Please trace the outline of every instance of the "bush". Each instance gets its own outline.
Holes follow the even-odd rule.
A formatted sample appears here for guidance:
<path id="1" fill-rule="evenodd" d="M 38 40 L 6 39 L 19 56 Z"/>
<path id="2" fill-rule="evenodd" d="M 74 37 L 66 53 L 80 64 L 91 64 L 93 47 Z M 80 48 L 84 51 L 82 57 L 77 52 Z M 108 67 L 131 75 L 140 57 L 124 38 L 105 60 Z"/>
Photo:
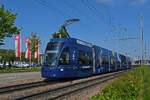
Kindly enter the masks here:
<path id="1" fill-rule="evenodd" d="M 41 68 L 30 68 L 26 69 L 0 69 L 0 73 L 5 73 L 18 72 L 28 72 L 41 71 Z"/>
<path id="2" fill-rule="evenodd" d="M 136 70 L 129 72 L 123 76 L 119 78 L 109 85 L 106 86 L 101 92 L 102 93 L 99 93 L 88 100 L 142 100 L 140 99 L 144 100 L 148 100 L 150 97 L 150 77 L 149 79 L 150 73 L 150 69 L 145 66 L 141 67 L 136 69 Z"/>

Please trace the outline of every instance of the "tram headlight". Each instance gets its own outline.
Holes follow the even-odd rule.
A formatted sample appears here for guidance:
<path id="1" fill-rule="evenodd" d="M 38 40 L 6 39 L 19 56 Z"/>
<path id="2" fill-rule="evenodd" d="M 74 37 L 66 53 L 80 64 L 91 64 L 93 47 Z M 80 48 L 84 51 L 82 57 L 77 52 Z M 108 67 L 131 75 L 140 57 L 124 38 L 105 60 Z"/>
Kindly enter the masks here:
<path id="1" fill-rule="evenodd" d="M 60 71 L 64 71 L 64 69 L 60 69 Z"/>

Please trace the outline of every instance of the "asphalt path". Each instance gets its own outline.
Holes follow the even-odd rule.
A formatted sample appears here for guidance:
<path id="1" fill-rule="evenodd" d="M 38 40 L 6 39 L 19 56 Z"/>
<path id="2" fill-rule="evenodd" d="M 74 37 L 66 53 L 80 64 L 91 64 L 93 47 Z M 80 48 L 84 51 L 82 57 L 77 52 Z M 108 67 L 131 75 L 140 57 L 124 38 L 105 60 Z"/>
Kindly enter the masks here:
<path id="1" fill-rule="evenodd" d="M 41 72 L 40 71 L 38 72 L 27 72 L 13 73 L 0 73 L 0 83 L 10 82 L 22 80 L 34 79 L 38 79 L 41 78 Z M 150 65 L 147 66 L 150 68 Z"/>
<path id="2" fill-rule="evenodd" d="M 10 82 L 22 80 L 34 79 L 41 78 L 41 72 L 21 72 L 19 73 L 0 73 L 0 83 L 5 82 Z"/>

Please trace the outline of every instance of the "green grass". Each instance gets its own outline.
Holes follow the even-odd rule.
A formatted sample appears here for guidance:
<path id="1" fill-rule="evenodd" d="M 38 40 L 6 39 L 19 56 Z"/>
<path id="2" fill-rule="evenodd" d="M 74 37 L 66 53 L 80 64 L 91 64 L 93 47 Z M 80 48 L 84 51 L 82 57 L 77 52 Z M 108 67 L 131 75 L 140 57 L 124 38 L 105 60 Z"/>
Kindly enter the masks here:
<path id="1" fill-rule="evenodd" d="M 123 76 L 119 78 L 110 84 L 108 85 L 100 92 L 88 100 L 149 100 L 150 98 L 150 68 L 146 67 L 148 66 L 142 66 L 144 67 L 140 67 L 133 71 L 129 72 Z"/>
<path id="2" fill-rule="evenodd" d="M 142 93 L 143 100 L 149 100 L 150 98 L 150 68 L 147 68 L 147 70 L 144 70 L 143 75 L 144 73 L 143 82 L 143 95 Z"/>
<path id="3" fill-rule="evenodd" d="M 0 69 L 0 73 L 8 73 L 21 72 L 28 72 L 41 71 L 41 68 L 30 68 L 26 69 Z"/>

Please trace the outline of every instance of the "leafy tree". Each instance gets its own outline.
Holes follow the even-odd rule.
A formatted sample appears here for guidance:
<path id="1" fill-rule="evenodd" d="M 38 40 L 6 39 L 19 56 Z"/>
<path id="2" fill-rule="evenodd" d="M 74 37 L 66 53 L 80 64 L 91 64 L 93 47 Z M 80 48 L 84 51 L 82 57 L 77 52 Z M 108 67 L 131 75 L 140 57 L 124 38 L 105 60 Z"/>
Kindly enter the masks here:
<path id="1" fill-rule="evenodd" d="M 17 61 L 17 58 L 15 56 L 15 51 L 10 49 L 9 50 L 5 49 L 0 49 L 0 55 L 1 57 L 0 62 L 4 62 L 4 63 L 8 62 L 9 63 L 9 67 L 11 67 L 11 64 L 15 61 Z"/>
<path id="2" fill-rule="evenodd" d="M 63 38 L 68 37 L 67 33 L 66 33 L 61 29 L 57 32 L 59 33 L 54 32 L 56 33 L 52 34 L 53 38 Z"/>
<path id="3" fill-rule="evenodd" d="M 30 44 L 30 48 L 31 54 L 31 58 L 33 62 L 39 62 L 37 61 L 39 60 L 34 58 L 34 54 L 37 50 L 37 44 L 41 44 L 41 40 L 40 39 L 37 35 L 37 34 L 33 32 L 31 33 Z"/>
<path id="4" fill-rule="evenodd" d="M 14 62 L 16 60 L 15 57 L 16 59 L 15 55 L 15 51 L 10 49 L 8 50 L 4 49 L 0 49 L 0 54 L 1 58 L 0 61 L 3 62 L 1 61 L 10 62 Z"/>
<path id="5" fill-rule="evenodd" d="M 7 62 L 10 64 L 11 63 L 12 64 L 16 61 L 20 61 L 20 58 L 16 57 L 15 54 L 15 50 L 9 49 L 0 49 L 0 62 L 4 62 L 2 63 Z M 21 52 L 21 61 L 23 62 L 25 62 L 29 63 L 29 59 L 26 59 L 25 56 L 25 52 Z"/>
<path id="6" fill-rule="evenodd" d="M 12 37 L 13 34 L 17 34 L 22 30 L 20 29 L 19 29 L 15 26 L 14 25 L 15 20 L 17 15 L 17 13 L 15 14 L 11 14 L 12 10 L 11 12 L 11 9 L 5 11 L 4 9 L 4 5 L 3 4 L 0 8 L 0 45 L 4 45 L 4 42 L 3 44 L 5 37 Z"/>

